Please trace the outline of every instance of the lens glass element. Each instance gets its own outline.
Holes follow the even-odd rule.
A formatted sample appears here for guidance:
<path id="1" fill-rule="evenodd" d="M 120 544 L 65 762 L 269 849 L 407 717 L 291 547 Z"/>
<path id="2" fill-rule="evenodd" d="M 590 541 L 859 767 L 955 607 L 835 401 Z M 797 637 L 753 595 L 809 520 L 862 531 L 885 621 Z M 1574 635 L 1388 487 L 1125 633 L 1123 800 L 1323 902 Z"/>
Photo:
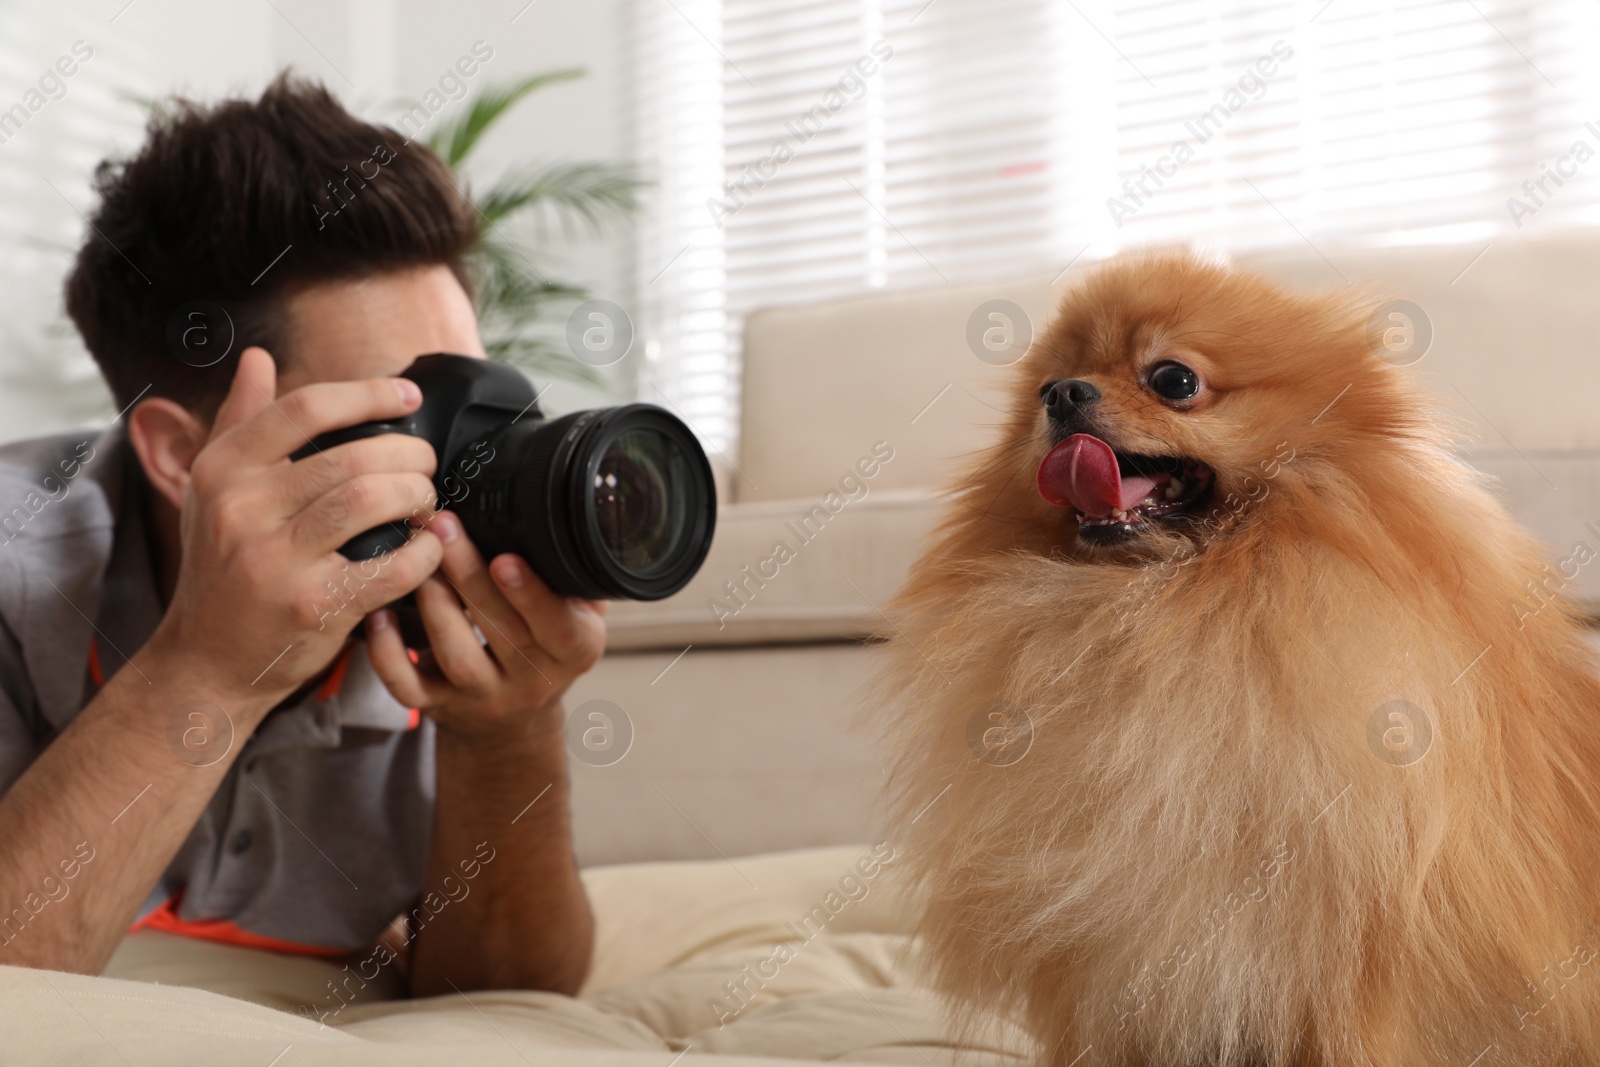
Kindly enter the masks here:
<path id="1" fill-rule="evenodd" d="M 639 578 L 656 577 L 678 562 L 687 547 L 685 543 L 695 511 L 692 474 L 688 458 L 677 443 L 656 429 L 634 428 L 619 434 L 606 448 L 595 471 L 593 490 L 595 515 L 604 548 L 617 564 Z"/>

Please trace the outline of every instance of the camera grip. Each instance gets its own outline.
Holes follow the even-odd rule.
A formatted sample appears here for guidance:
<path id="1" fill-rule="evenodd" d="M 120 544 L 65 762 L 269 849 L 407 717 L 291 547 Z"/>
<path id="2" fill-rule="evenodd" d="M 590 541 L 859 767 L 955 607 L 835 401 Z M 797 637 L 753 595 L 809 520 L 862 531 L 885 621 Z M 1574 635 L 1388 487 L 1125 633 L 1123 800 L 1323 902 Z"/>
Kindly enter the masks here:
<path id="1" fill-rule="evenodd" d="M 340 553 L 350 560 L 359 562 L 383 555 L 403 547 L 409 539 L 410 533 L 403 522 L 392 522 L 375 527 L 353 537 L 339 548 Z"/>

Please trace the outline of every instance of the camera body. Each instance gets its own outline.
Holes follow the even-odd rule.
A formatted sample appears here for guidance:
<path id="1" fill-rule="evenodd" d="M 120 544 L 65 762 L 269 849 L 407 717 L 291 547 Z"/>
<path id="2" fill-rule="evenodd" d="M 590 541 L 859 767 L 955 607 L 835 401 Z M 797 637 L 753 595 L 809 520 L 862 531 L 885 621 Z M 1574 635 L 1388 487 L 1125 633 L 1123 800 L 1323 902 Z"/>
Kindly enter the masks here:
<path id="1" fill-rule="evenodd" d="M 533 386 L 518 370 L 484 359 L 439 353 L 420 357 L 400 375 L 417 383 L 424 397 L 419 408 L 404 419 L 371 422 L 322 434 L 293 457 L 297 459 L 351 440 L 388 433 L 410 434 L 431 442 L 439 459 L 434 481 L 438 509 L 451 509 L 486 560 L 506 551 L 521 555 L 556 593 L 593 599 L 661 599 L 681 589 L 698 570 L 708 551 L 715 525 L 716 499 L 709 462 L 689 427 L 666 410 L 645 403 L 581 411 L 550 420 L 541 413 Z M 395 520 L 355 536 L 339 550 L 351 560 L 368 560 L 401 547 L 413 532 L 404 520 Z"/>

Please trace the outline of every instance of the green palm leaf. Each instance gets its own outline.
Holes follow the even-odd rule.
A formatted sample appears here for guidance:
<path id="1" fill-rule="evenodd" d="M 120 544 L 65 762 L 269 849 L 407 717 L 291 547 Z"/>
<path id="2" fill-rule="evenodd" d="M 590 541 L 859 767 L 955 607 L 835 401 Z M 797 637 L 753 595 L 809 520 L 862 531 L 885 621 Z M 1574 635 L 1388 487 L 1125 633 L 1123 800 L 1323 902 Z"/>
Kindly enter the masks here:
<path id="1" fill-rule="evenodd" d="M 592 234 L 601 234 L 608 222 L 628 216 L 638 208 L 640 191 L 644 183 L 627 167 L 614 164 L 587 162 L 550 165 L 540 169 L 524 169 L 504 176 L 477 200 L 477 206 L 492 226 L 510 215 L 532 210 L 542 210 L 541 222 L 553 217 L 565 220 L 581 220 Z"/>
<path id="2" fill-rule="evenodd" d="M 528 95 L 543 87 L 584 77 L 587 72 L 581 68 L 570 68 L 530 76 L 509 86 L 490 85 L 474 99 L 464 115 L 445 124 L 427 139 L 429 146 L 443 157 L 447 164 L 455 169 L 465 160 L 484 133 L 511 107 Z"/>
<path id="3" fill-rule="evenodd" d="M 518 366 L 538 378 L 562 378 L 603 389 L 607 376 L 567 351 L 565 317 L 590 294 L 585 288 L 552 278 L 540 262 L 540 243 L 518 240 L 505 224 L 526 216 L 534 218 L 541 236 L 555 225 L 565 234 L 578 230 L 597 236 L 638 209 L 643 183 L 629 166 L 614 163 L 582 162 L 513 167 L 473 199 L 485 222 L 483 236 L 469 263 L 475 286 L 475 303 L 488 356 Z M 582 69 L 566 69 L 533 75 L 509 85 L 490 85 L 466 107 L 465 114 L 436 131 L 428 143 L 457 174 L 483 136 L 515 105 L 537 90 L 584 76 Z"/>
<path id="4" fill-rule="evenodd" d="M 578 302 L 588 294 L 583 288 L 553 280 L 537 271 L 520 250 L 502 240 L 487 238 L 474 255 L 471 265 L 476 287 L 476 300 L 480 317 L 497 325 L 518 326 L 540 320 L 550 302 L 561 301 Z"/>
<path id="5" fill-rule="evenodd" d="M 486 343 L 486 351 L 491 359 L 515 365 L 539 377 L 564 379 L 598 387 L 604 386 L 604 379 L 595 368 L 578 360 L 559 342 L 546 338 L 524 336 L 499 338 Z"/>

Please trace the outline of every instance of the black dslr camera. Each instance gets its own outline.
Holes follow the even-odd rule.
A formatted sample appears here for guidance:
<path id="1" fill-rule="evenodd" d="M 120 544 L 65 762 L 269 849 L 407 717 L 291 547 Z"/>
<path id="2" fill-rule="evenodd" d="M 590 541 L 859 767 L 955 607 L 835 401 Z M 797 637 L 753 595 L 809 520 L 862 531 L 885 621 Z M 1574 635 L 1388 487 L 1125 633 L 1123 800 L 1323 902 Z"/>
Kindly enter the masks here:
<path id="1" fill-rule="evenodd" d="M 293 457 L 297 459 L 351 440 L 387 433 L 411 434 L 431 442 L 439 459 L 434 481 L 439 508 L 453 511 L 486 561 L 505 551 L 521 555 L 556 593 L 592 599 L 658 600 L 679 591 L 696 574 L 710 548 L 716 517 L 715 489 L 707 456 L 686 424 L 665 410 L 647 403 L 580 411 L 550 421 L 541 414 L 531 383 L 517 370 L 488 360 L 447 354 L 419 356 L 401 375 L 417 383 L 424 397 L 418 410 L 405 419 L 371 422 L 323 434 Z M 412 533 L 401 519 L 363 532 L 339 549 L 351 560 L 367 560 L 401 547 Z"/>

